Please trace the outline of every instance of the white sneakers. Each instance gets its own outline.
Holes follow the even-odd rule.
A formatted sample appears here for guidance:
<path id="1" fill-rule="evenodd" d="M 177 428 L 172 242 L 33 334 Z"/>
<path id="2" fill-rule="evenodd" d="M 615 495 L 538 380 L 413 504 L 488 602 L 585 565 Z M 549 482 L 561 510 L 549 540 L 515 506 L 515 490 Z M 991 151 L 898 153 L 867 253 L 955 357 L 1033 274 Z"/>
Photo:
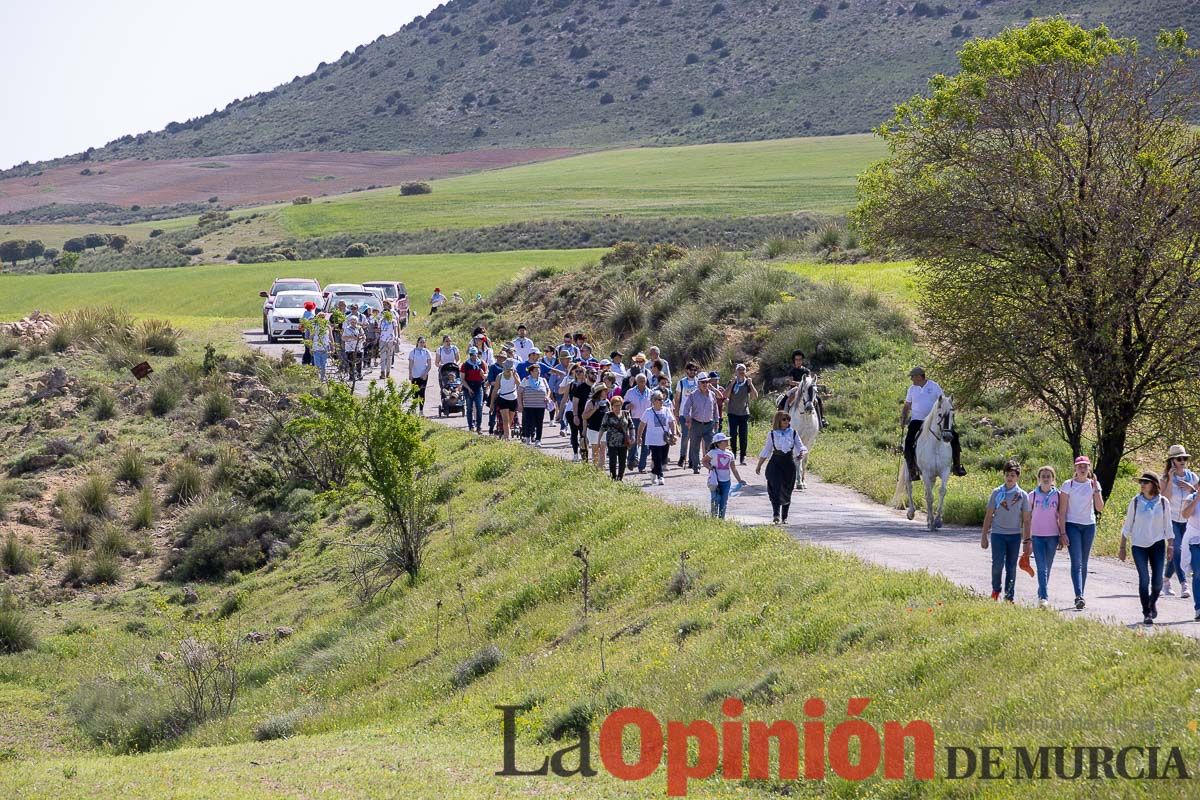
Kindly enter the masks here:
<path id="1" fill-rule="evenodd" d="M 1163 587 L 1163 594 L 1167 596 L 1175 596 L 1171 586 L 1171 582 L 1169 579 L 1164 582 Z"/>

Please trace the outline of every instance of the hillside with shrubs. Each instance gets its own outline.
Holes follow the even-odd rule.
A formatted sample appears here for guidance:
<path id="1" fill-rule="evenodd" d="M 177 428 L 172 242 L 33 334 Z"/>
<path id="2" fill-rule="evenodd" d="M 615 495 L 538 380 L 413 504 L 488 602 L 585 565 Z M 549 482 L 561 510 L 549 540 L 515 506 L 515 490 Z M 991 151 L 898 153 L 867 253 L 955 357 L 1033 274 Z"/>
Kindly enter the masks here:
<path id="1" fill-rule="evenodd" d="M 1161 28 L 1200 29 L 1200 6 L 1188 0 L 786 0 L 740 3 L 698 0 L 452 0 L 394 33 L 346 50 L 342 56 L 288 82 L 154 132 L 133 133 L 68 159 L 171 158 L 274 151 L 401 150 L 421 154 L 535 145 L 600 146 L 635 143 L 676 144 L 863 132 L 885 119 L 896 104 L 922 88 L 930 72 L 955 70 L 954 53 L 968 37 L 989 35 L 1028 18 L 1063 13 L 1085 25 L 1107 24 L 1115 34 L 1150 41 Z"/>

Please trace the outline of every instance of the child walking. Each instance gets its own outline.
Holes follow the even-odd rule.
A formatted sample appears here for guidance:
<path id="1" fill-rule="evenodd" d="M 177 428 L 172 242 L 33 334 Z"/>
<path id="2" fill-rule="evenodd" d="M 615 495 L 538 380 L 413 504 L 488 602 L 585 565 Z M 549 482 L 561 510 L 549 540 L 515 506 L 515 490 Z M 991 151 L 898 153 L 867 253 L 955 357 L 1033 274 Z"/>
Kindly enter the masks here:
<path id="1" fill-rule="evenodd" d="M 711 450 L 703 456 L 703 464 L 709 471 L 708 479 L 711 501 L 710 509 L 712 517 L 725 518 L 727 505 L 731 490 L 731 476 L 737 478 L 739 484 L 743 483 L 735 462 L 735 456 L 729 449 L 730 443 L 729 436 L 724 433 L 718 433 L 713 436 Z"/>

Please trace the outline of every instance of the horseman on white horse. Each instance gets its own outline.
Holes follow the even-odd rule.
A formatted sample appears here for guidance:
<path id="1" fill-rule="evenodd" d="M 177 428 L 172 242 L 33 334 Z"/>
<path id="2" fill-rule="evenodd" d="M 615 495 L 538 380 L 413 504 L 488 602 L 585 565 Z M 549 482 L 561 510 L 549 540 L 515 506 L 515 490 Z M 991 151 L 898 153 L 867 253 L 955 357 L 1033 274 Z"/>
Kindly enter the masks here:
<path id="1" fill-rule="evenodd" d="M 793 366 L 789 374 L 789 388 L 784 397 L 783 405 L 790 414 L 792 428 L 808 450 L 812 449 L 823 426 L 823 405 L 819 394 L 816 389 L 816 377 L 804 364 L 805 357 L 803 351 L 797 350 L 793 352 Z M 808 452 L 799 461 L 798 487 L 802 489 L 806 488 L 806 477 Z"/>
<path id="2" fill-rule="evenodd" d="M 954 429 L 954 410 L 951 402 L 937 383 L 928 379 L 923 368 L 919 366 L 910 371 L 911 385 L 908 390 L 900 419 L 906 427 L 904 446 L 904 461 L 898 487 L 898 495 L 901 489 L 906 490 L 908 518 L 912 519 L 916 513 L 912 495 L 912 481 L 921 479 L 924 483 L 928 524 L 930 530 L 941 527 L 942 513 L 949 475 L 964 476 L 966 472 L 961 465 L 961 451 L 957 433 Z M 939 502 L 935 510 L 933 502 L 933 486 L 941 478 Z"/>

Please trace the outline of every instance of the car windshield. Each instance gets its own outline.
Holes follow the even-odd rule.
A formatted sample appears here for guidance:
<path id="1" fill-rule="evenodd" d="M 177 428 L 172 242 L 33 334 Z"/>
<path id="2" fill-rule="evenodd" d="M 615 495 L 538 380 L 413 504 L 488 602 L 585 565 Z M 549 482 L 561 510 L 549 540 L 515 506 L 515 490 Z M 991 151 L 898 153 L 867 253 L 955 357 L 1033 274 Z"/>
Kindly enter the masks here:
<path id="1" fill-rule="evenodd" d="M 287 282 L 277 282 L 273 285 L 271 294 L 276 294 L 287 291 L 306 291 L 315 290 L 316 286 L 315 282 L 309 281 L 289 281 Z"/>
<path id="2" fill-rule="evenodd" d="M 377 309 L 382 310 L 382 303 L 379 298 L 373 295 L 353 294 L 348 294 L 344 295 L 336 295 L 332 297 L 330 307 L 335 307 L 339 301 L 344 301 L 348 308 L 353 305 L 358 305 L 361 309 L 364 305 Z"/>
<path id="3" fill-rule="evenodd" d="M 397 290 L 394 284 L 388 283 L 368 283 L 363 285 L 368 288 L 369 288 L 382 290 L 386 299 L 395 299 L 399 296 Z"/>
<path id="4" fill-rule="evenodd" d="M 361 292 L 358 284 L 332 284 L 327 286 L 326 286 L 324 291 L 327 293 L 346 292 Z"/>
<path id="5" fill-rule="evenodd" d="M 284 294 L 276 298 L 275 308 L 279 309 L 292 308 L 302 308 L 306 302 L 318 303 L 320 299 L 319 295 L 315 294 Z"/>

